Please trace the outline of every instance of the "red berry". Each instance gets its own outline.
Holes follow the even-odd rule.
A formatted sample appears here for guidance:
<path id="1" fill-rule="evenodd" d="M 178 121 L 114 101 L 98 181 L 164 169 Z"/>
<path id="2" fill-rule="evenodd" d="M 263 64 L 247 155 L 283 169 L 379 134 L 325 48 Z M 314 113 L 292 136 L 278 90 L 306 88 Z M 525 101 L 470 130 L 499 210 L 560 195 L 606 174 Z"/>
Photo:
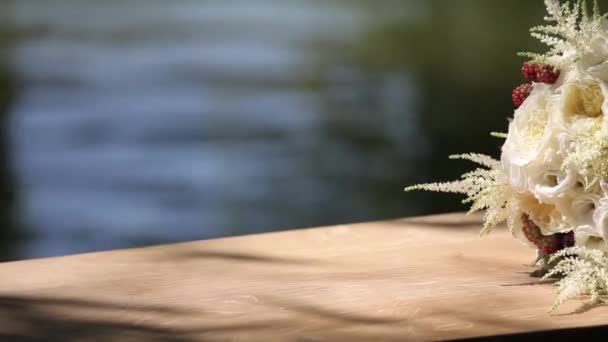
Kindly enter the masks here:
<path id="1" fill-rule="evenodd" d="M 537 75 L 539 64 L 530 62 L 524 62 L 524 63 L 521 70 L 523 75 L 527 80 L 532 81 L 537 81 L 538 79 Z"/>
<path id="2" fill-rule="evenodd" d="M 562 244 L 563 248 L 571 247 L 575 245 L 575 239 L 573 231 L 570 231 L 570 232 L 563 234 L 562 235 Z"/>
<path id="3" fill-rule="evenodd" d="M 523 225 L 522 230 L 527 239 L 531 242 L 540 250 L 547 255 L 553 254 L 562 248 L 562 240 L 557 234 L 551 235 L 546 236 L 541 233 L 540 229 L 534 222 L 530 220 L 528 214 L 523 214 L 521 218 Z"/>
<path id="4" fill-rule="evenodd" d="M 514 89 L 512 93 L 512 99 L 515 106 L 517 107 L 521 106 L 526 99 L 528 97 L 532 90 L 532 85 L 530 84 L 522 84 Z"/>
<path id="5" fill-rule="evenodd" d="M 554 67 L 550 65 L 542 64 L 537 66 L 537 81 L 540 82 L 550 84 L 554 84 L 557 80 L 559 76 L 559 70 L 554 69 Z"/>

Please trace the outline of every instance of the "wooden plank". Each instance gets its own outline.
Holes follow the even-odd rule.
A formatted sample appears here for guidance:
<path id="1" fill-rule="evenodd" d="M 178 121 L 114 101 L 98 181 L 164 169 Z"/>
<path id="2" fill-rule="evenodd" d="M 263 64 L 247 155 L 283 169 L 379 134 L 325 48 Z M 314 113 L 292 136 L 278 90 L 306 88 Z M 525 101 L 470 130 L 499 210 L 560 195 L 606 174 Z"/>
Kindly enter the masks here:
<path id="1" fill-rule="evenodd" d="M 274 341 L 279 340 L 315 341 L 333 340 L 434 340 L 484 336 L 603 324 L 608 321 L 608 309 L 602 306 L 583 313 L 551 316 L 546 312 L 553 302 L 554 287 L 527 276 L 534 253 L 501 228 L 484 238 L 478 236 L 479 220 L 459 214 L 446 215 L 283 232 L 143 248 L 23 261 L 0 264 L 0 340 L 14 338 L 76 340 L 209 341 L 240 340 Z M 560 313 L 571 313 L 581 303 L 565 304 Z"/>

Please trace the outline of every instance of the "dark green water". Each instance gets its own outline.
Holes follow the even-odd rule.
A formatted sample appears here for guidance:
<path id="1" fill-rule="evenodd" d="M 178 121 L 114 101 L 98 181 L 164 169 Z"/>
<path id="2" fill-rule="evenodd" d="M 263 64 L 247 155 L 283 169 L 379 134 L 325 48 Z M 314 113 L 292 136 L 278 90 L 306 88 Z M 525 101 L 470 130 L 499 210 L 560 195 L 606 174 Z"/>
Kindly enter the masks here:
<path id="1" fill-rule="evenodd" d="M 0 106 L 7 143 L 2 144 L 0 179 L 4 188 L 1 211 L 5 259 L 67 254 L 76 252 L 312 226 L 381 219 L 466 209 L 457 196 L 402 192 L 403 187 L 416 182 L 453 179 L 471 165 L 446 159 L 449 154 L 473 151 L 498 155 L 501 141 L 488 135 L 490 131 L 504 131 L 513 109 L 510 98 L 511 89 L 523 81 L 517 51 L 539 49 L 528 33 L 528 27 L 539 23 L 543 13 L 542 1 L 461 0 L 457 1 L 219 1 L 18 1 L 0 4 L 2 51 L 0 70 Z M 24 243 L 17 243 L 17 235 L 27 236 Z"/>

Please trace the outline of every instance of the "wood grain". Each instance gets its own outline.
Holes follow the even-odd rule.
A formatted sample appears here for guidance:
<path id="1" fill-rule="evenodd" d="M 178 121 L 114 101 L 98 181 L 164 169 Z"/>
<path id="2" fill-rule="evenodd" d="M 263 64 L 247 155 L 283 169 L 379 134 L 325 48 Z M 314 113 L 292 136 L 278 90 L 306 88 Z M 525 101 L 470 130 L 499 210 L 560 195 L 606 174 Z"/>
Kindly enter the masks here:
<path id="1" fill-rule="evenodd" d="M 571 314 L 582 302 L 567 303 L 555 317 L 546 313 L 553 301 L 554 287 L 529 277 L 533 252 L 500 228 L 485 238 L 478 237 L 479 220 L 459 214 L 445 215 L 319 228 L 115 251 L 15 262 L 0 264 L 0 340 L 12 339 L 86 341 L 92 340 L 191 341 L 272 341 L 443 340 L 596 325 L 608 322 L 608 308 L 600 307 L 581 313 Z"/>

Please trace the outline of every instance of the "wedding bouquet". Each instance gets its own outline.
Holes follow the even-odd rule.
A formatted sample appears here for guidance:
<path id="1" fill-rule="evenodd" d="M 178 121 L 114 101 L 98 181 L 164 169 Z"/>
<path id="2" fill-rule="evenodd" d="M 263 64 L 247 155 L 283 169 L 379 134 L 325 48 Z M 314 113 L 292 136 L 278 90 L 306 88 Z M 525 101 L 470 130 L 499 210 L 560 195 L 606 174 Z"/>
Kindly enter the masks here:
<path id="1" fill-rule="evenodd" d="M 531 82 L 519 86 L 513 91 L 512 98 L 516 108 L 507 133 L 492 133 L 496 137 L 506 138 L 499 161 L 480 153 L 450 156 L 456 159 L 466 159 L 481 165 L 478 169 L 466 173 L 458 180 L 452 182 L 420 184 L 405 189 L 461 193 L 466 195 L 464 202 L 471 204 L 470 214 L 484 209 L 482 234 L 486 234 L 494 227 L 504 221 L 514 236 L 536 250 L 540 261 L 547 270 L 545 277 L 560 276 L 554 309 L 565 300 L 585 294 L 591 296 L 592 303 L 601 302 L 608 289 L 608 26 L 607 15 L 601 14 L 596 0 L 590 12 L 586 1 L 562 3 L 558 0 L 545 0 L 547 25 L 531 28 L 531 35 L 547 45 L 550 49 L 545 53 L 519 53 L 529 59 L 522 67 L 523 76 Z"/>

